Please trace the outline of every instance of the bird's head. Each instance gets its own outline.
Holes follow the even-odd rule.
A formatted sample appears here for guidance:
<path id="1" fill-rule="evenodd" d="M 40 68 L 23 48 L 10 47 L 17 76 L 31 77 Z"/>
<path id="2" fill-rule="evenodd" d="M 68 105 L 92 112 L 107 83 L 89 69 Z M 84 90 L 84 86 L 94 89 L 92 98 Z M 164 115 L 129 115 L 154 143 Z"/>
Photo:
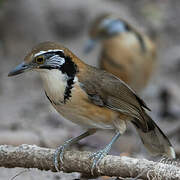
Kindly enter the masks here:
<path id="1" fill-rule="evenodd" d="M 118 17 L 108 14 L 104 14 L 100 16 L 93 22 L 89 32 L 89 35 L 90 39 L 88 40 L 84 50 L 86 54 L 87 53 L 90 52 L 94 47 L 98 41 L 104 40 L 112 37 L 118 34 L 129 31 L 130 29 L 130 27 L 128 23 L 127 23 L 123 20 Z"/>
<path id="2" fill-rule="evenodd" d="M 16 67 L 13 70 L 9 72 L 8 76 L 12 76 L 17 75 L 30 70 L 33 70 L 41 72 L 47 72 L 53 69 L 58 69 L 63 73 L 67 74 L 69 76 L 74 76 L 78 70 L 77 69 L 77 63 L 75 62 L 77 59 L 75 55 L 70 51 L 66 48 L 57 43 L 51 42 L 43 42 L 34 47 L 31 52 L 28 53 L 24 59 L 24 61 Z"/>
<path id="3" fill-rule="evenodd" d="M 56 104 L 57 103 L 58 104 L 59 102 L 64 103 L 71 97 L 71 91 L 74 86 L 73 85 L 77 82 L 79 71 L 83 71 L 84 70 L 86 65 L 71 52 L 71 51 L 57 43 L 51 42 L 43 42 L 34 47 L 31 52 L 28 53 L 22 63 L 9 72 L 8 76 L 14 76 L 30 70 L 36 71 L 39 72 L 42 78 L 46 94 L 50 100 L 52 102 Z"/>

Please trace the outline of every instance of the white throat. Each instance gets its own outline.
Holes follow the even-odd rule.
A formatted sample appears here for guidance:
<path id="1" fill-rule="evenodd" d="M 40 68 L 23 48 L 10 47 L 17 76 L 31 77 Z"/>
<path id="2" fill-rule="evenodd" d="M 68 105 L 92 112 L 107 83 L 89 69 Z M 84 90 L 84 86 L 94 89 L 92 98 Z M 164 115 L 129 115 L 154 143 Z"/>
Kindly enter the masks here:
<path id="1" fill-rule="evenodd" d="M 48 70 L 44 69 L 43 71 L 40 71 L 40 74 L 43 81 L 43 85 L 46 93 L 49 98 L 55 103 L 58 103 L 63 102 L 64 98 L 64 94 L 67 84 L 67 75 L 63 74 L 60 70 L 56 69 Z"/>

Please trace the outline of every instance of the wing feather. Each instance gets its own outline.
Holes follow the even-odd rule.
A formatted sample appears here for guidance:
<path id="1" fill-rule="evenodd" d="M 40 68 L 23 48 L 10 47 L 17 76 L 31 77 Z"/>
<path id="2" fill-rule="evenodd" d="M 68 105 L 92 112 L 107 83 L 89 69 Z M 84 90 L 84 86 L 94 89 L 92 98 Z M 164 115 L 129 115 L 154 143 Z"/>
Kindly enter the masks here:
<path id="1" fill-rule="evenodd" d="M 81 83 L 82 87 L 89 96 L 89 99 L 97 105 L 104 106 L 123 113 L 144 122 L 145 123 L 142 115 L 142 111 L 144 111 L 144 108 L 150 110 L 142 99 L 138 97 L 134 91 L 127 85 L 121 80 L 113 75 L 105 71 L 100 70 L 93 67 L 90 67 L 91 69 L 88 74 L 88 78 L 84 78 L 87 80 L 81 81 Z"/>

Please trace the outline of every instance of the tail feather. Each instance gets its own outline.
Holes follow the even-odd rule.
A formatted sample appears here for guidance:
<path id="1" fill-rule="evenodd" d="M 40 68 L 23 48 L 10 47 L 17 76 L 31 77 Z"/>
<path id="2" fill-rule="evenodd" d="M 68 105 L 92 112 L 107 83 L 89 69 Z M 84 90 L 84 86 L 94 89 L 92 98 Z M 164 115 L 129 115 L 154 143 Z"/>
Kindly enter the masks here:
<path id="1" fill-rule="evenodd" d="M 155 155 L 164 155 L 170 158 L 175 158 L 175 152 L 168 138 L 156 124 L 146 112 L 143 112 L 143 118 L 145 122 L 146 126 L 136 119 L 133 121 L 132 122 L 135 126 L 140 137 L 144 145 L 150 153 L 154 154 Z"/>

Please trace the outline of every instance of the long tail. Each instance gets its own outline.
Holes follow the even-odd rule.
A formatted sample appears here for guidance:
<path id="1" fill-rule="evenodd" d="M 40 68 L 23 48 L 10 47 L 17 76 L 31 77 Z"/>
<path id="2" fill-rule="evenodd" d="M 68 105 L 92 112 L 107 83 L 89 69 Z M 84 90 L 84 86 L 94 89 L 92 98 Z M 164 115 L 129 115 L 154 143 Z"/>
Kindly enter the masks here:
<path id="1" fill-rule="evenodd" d="M 144 123 L 136 119 L 131 122 L 135 125 L 135 126 L 140 137 L 144 145 L 151 154 L 158 155 L 164 155 L 170 158 L 174 158 L 176 157 L 174 149 L 171 144 L 169 140 L 165 134 L 162 131 L 151 118 L 145 111 L 141 113 L 143 114 L 142 115 L 144 120 Z"/>

